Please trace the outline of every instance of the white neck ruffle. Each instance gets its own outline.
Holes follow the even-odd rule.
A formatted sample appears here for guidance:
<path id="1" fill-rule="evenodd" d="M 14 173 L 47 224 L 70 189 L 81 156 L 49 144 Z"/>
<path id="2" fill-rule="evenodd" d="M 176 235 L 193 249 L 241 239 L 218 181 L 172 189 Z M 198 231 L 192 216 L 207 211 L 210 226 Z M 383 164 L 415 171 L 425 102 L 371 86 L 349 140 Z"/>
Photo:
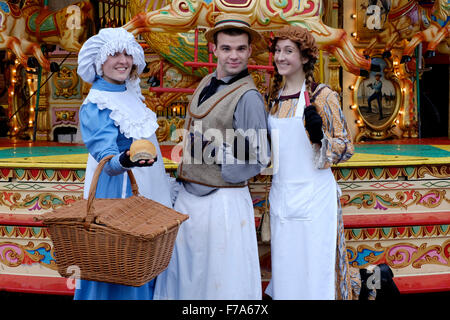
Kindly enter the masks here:
<path id="1" fill-rule="evenodd" d="M 119 128 L 120 132 L 127 138 L 142 139 L 150 138 L 156 131 L 158 127 L 156 114 L 145 105 L 140 90 L 137 90 L 132 82 L 127 82 L 127 90 L 120 92 L 103 91 L 92 88 L 83 103 L 84 105 L 90 102 L 96 104 L 100 110 L 108 109 L 111 110 L 110 117 Z"/>

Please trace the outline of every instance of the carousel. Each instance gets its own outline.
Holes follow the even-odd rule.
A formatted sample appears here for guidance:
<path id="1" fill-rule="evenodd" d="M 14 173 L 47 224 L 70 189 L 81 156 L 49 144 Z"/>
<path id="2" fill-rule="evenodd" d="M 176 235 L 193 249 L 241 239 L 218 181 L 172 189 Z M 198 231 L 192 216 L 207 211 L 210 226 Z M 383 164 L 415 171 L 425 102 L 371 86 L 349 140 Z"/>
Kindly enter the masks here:
<path id="1" fill-rule="evenodd" d="M 158 115 L 159 128 L 157 133 L 167 173 L 176 174 L 182 137 L 178 133 L 184 126 L 185 113 L 193 92 L 200 80 L 215 69 L 215 60 L 203 33 L 212 26 L 216 12 L 233 12 L 247 15 L 252 20 L 252 26 L 263 34 L 264 40 L 256 46 L 248 68 L 261 94 L 267 93 L 273 71 L 272 56 L 266 51 L 273 31 L 287 24 L 304 26 L 312 32 L 320 48 L 320 58 L 316 66 L 315 79 L 328 85 L 340 95 L 342 108 L 355 143 L 355 155 L 348 161 L 333 167 L 333 172 L 341 189 L 348 260 L 352 268 L 369 270 L 378 264 L 387 264 L 393 272 L 395 282 L 401 294 L 450 291 L 450 68 L 449 4 L 447 0 L 423 1 L 323 0 L 298 1 L 218 0 L 197 1 L 185 0 L 0 0 L 0 291 L 64 295 L 74 295 L 74 279 L 61 277 L 58 272 L 51 239 L 46 227 L 33 218 L 82 198 L 86 164 L 88 155 L 81 138 L 78 115 L 79 109 L 90 88 L 77 74 L 77 53 L 85 40 L 105 27 L 123 27 L 134 34 L 146 53 L 147 66 L 140 78 L 146 105 Z M 256 221 L 263 289 L 271 277 L 270 245 L 260 234 L 270 206 L 267 200 L 270 181 L 267 176 L 256 176 L 250 183 Z"/>

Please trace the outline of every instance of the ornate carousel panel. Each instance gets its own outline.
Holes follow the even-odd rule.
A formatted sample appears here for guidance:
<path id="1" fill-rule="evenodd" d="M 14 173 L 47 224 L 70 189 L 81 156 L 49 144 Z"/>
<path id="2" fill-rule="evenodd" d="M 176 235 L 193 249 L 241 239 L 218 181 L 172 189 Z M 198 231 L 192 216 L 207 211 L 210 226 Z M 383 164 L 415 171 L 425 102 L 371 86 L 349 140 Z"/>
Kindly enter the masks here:
<path id="1" fill-rule="evenodd" d="M 336 166 L 333 171 L 336 179 L 342 191 L 341 202 L 343 208 L 348 259 L 351 267 L 362 268 L 382 263 L 389 265 L 398 279 L 413 279 L 403 277 L 422 276 L 441 277 L 450 274 L 449 246 L 450 242 L 449 226 L 450 222 L 450 152 L 448 145 L 420 145 L 407 144 L 403 145 L 374 144 L 372 145 L 356 145 L 357 154 L 348 163 Z"/>

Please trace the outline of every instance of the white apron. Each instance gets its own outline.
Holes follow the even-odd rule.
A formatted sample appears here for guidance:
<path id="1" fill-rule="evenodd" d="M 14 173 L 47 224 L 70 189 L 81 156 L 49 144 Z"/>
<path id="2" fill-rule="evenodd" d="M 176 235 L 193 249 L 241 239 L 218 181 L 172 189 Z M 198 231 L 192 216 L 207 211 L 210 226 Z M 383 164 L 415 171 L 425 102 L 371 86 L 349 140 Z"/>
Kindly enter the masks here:
<path id="1" fill-rule="evenodd" d="M 271 239 L 272 278 L 265 292 L 274 299 L 335 299 L 335 257 L 336 245 L 337 209 L 336 182 L 330 169 L 315 169 L 313 150 L 305 130 L 302 118 L 305 104 L 302 91 L 299 100 L 295 117 L 281 119 L 269 116 L 269 129 L 278 131 L 271 135 L 279 138 L 272 141 L 274 152 L 278 151 L 278 171 L 274 174 L 269 196 L 270 208 Z"/>
<path id="2" fill-rule="evenodd" d="M 156 281 L 153 299 L 188 300 L 256 300 L 262 298 L 261 279 L 256 234 L 255 230 L 253 206 L 248 187 L 241 188 L 221 188 L 209 195 L 200 197 L 189 193 L 183 188 L 179 193 L 174 208 L 178 211 L 189 215 L 189 219 L 180 226 L 171 260 L 167 269 L 159 275 Z"/>

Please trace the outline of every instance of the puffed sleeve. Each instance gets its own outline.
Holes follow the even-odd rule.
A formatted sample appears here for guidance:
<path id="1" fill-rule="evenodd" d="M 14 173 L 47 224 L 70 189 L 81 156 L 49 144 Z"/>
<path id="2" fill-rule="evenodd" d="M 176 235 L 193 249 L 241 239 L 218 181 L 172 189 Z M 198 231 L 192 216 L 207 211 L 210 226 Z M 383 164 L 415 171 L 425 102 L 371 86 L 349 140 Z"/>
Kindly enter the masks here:
<path id="1" fill-rule="evenodd" d="M 343 113 L 340 107 L 339 97 L 337 93 L 329 89 L 324 91 L 324 94 L 319 94 L 314 102 L 323 121 L 323 127 L 324 135 L 321 147 L 316 144 L 314 146 L 316 167 L 323 169 L 331 167 L 333 165 L 350 159 L 354 152 L 354 148 L 350 131 L 349 130 Z"/>
<path id="2" fill-rule="evenodd" d="M 120 153 L 117 143 L 117 139 L 119 132 L 118 128 L 114 124 L 113 120 L 109 116 L 111 110 L 107 109 L 100 110 L 95 103 L 87 103 L 82 106 L 79 114 L 80 120 L 80 126 L 83 140 L 89 152 L 95 159 L 98 162 L 105 157 L 109 155 L 116 155 L 104 166 L 104 172 L 111 176 L 121 174 L 127 170 L 121 166 L 118 160 Z"/>

